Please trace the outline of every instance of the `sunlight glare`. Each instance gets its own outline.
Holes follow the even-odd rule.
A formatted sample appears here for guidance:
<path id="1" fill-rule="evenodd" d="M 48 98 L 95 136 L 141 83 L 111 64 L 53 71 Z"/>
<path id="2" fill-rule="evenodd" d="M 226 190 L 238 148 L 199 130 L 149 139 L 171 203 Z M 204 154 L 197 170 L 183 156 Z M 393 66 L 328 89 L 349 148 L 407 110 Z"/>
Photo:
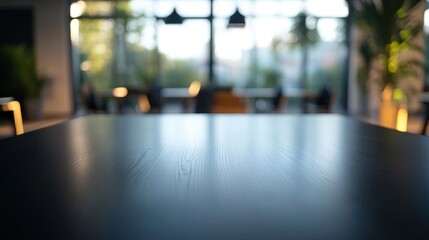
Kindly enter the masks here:
<path id="1" fill-rule="evenodd" d="M 398 131 L 405 132 L 407 131 L 408 119 L 408 113 L 406 107 L 402 106 L 400 106 L 397 115 L 397 123 L 396 128 Z"/>
<path id="2" fill-rule="evenodd" d="M 79 1 L 72 3 L 70 6 L 70 15 L 72 18 L 76 18 L 81 16 L 84 12 L 86 7 L 86 3 L 83 1 Z"/>
<path id="3" fill-rule="evenodd" d="M 70 32 L 71 42 L 74 44 L 78 44 L 79 40 L 79 25 L 80 23 L 78 19 L 72 19 L 70 23 Z"/>

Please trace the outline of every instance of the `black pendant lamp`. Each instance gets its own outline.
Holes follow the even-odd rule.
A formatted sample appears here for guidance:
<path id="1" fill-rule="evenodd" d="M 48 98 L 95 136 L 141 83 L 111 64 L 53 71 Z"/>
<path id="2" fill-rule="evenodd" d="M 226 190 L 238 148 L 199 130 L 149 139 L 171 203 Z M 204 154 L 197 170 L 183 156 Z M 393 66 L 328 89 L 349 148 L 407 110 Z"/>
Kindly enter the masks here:
<path id="1" fill-rule="evenodd" d="M 169 15 L 163 19 L 165 24 L 182 24 L 184 20 L 184 18 L 177 13 L 176 9 L 175 7 L 170 15 Z"/>
<path id="2" fill-rule="evenodd" d="M 236 10 L 231 16 L 228 23 L 227 28 L 244 28 L 246 23 L 245 24 L 245 19 L 244 15 L 240 13 L 238 8 L 237 6 Z"/>

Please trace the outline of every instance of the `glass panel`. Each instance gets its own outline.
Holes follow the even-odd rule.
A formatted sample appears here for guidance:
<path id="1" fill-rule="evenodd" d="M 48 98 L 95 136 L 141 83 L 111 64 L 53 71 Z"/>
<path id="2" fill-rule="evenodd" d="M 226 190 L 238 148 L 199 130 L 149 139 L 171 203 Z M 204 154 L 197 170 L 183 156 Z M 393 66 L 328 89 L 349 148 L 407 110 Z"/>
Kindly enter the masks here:
<path id="1" fill-rule="evenodd" d="M 140 33 L 140 45 L 141 45 L 146 48 L 150 49 L 154 49 L 157 45 L 156 34 L 156 27 L 157 21 L 154 19 L 150 18 L 146 18 L 141 20 L 145 22 L 143 22 L 143 27 L 141 32 Z"/>
<path id="2" fill-rule="evenodd" d="M 124 34 L 126 38 L 125 41 L 124 51 L 123 55 L 125 68 L 122 73 L 124 81 L 124 85 L 130 87 L 142 90 L 154 83 L 157 77 L 157 72 L 156 59 L 157 55 L 155 49 L 155 33 L 153 25 L 156 21 L 144 18 L 137 18 L 126 22 Z M 118 34 L 118 40 L 119 38 L 120 34 Z M 118 58 L 119 61 L 122 58 Z"/>
<path id="3" fill-rule="evenodd" d="M 133 14 L 133 16 L 143 16 L 151 18 L 155 16 L 156 3 L 152 1 L 142 1 L 138 0 L 140 1 L 132 1 L 128 4 L 130 4 L 130 9 Z"/>
<path id="4" fill-rule="evenodd" d="M 324 41 L 344 41 L 345 38 L 344 33 L 344 22 L 341 20 L 333 18 L 322 18 L 318 20 L 317 25 L 318 32 L 321 40 Z"/>
<path id="5" fill-rule="evenodd" d="M 323 85 L 328 84 L 332 85 L 336 89 L 340 90 L 341 83 L 343 75 L 343 72 L 346 54 L 347 53 L 345 45 L 340 43 L 332 42 L 318 42 L 312 49 L 310 52 L 310 56 L 308 68 L 308 73 L 309 81 L 308 87 L 312 89 L 320 89 Z"/>
<path id="6" fill-rule="evenodd" d="M 182 25 L 167 25 L 155 17 L 164 17 L 170 14 L 175 7 L 182 17 L 204 17 L 210 14 L 210 0 L 150 0 L 146 1 L 135 0 L 131 1 L 86 1 L 83 17 L 101 16 L 105 19 L 93 18 L 81 18 L 80 42 L 82 81 L 92 83 L 97 90 L 110 89 L 117 86 L 124 86 L 137 89 L 144 89 L 158 79 L 164 87 L 188 87 L 192 81 L 199 81 L 204 83 L 208 82 L 208 57 L 210 33 L 208 19 L 186 19 Z M 339 84 L 346 51 L 344 45 L 343 20 L 337 17 L 348 16 L 347 2 L 343 0 L 283 0 L 214 0 L 215 83 L 220 86 L 269 87 L 282 86 L 292 88 L 301 86 L 302 50 L 299 45 L 293 48 L 291 44 L 291 29 L 294 17 L 300 12 L 305 11 L 319 18 L 314 22 L 321 39 L 313 46 L 309 46 L 308 73 L 308 87 L 316 89 L 329 78 L 335 84 Z M 246 17 L 246 27 L 242 29 L 226 29 L 227 21 L 237 7 Z"/>
<path id="7" fill-rule="evenodd" d="M 152 11 L 155 16 L 163 17 L 168 16 L 172 11 L 175 7 L 177 11 L 181 16 L 187 17 L 185 16 L 193 16 L 191 17 L 200 16 L 208 16 L 210 12 L 210 5 L 209 1 L 180 0 L 180 1 L 163 0 L 161 1 L 140 1 L 143 2 L 149 2 L 151 3 L 146 5 L 151 5 Z"/>
<path id="8" fill-rule="evenodd" d="M 121 19 L 113 20 L 82 19 L 80 26 L 80 34 L 79 49 L 81 57 L 82 82 L 87 82 L 92 84 L 96 91 L 100 91 L 112 88 L 118 86 L 126 86 L 132 88 L 141 88 L 150 83 L 156 78 L 155 60 L 154 45 L 153 27 L 144 27 L 142 19 L 137 19 L 126 21 Z"/>
<path id="9" fill-rule="evenodd" d="M 207 66 L 209 35 L 209 23 L 205 20 L 188 20 L 180 25 L 166 25 L 159 21 L 158 35 L 159 33 L 158 43 L 160 52 L 162 55 L 162 74 L 161 72 L 162 84 L 166 87 L 188 87 L 192 81 L 207 82 Z"/>
<path id="10" fill-rule="evenodd" d="M 255 1 L 253 4 L 253 11 L 254 15 L 259 16 L 265 16 L 280 15 L 284 15 L 285 11 L 290 10 L 289 8 L 284 7 L 282 2 L 280 1 L 276 1 L 270 0 L 272 1 Z M 293 15 L 295 15 L 297 11 L 293 11 Z"/>
<path id="11" fill-rule="evenodd" d="M 214 6 L 213 11 L 215 16 L 221 18 L 225 18 L 231 16 L 234 12 L 237 6 L 237 5 L 234 1 L 226 0 L 217 0 L 214 2 Z"/>
<path id="12" fill-rule="evenodd" d="M 286 16 L 295 16 L 300 12 L 301 12 L 305 9 L 304 5 L 305 6 L 303 1 L 297 0 L 299 1 L 281 1 L 282 3 L 281 11 L 281 15 Z"/>
<path id="13" fill-rule="evenodd" d="M 197 1 L 193 0 L 186 0 L 188 1 L 182 0 L 180 0 L 175 2 L 178 13 L 185 17 L 188 16 L 208 16 L 210 13 L 210 2 L 206 0 L 201 0 Z"/>
<path id="14" fill-rule="evenodd" d="M 167 16 L 171 13 L 175 6 L 175 2 L 177 1 L 166 0 L 162 0 L 164 1 L 160 1 L 156 2 L 152 1 L 154 5 L 154 12 L 155 16 L 158 16 L 163 17 Z"/>
<path id="15" fill-rule="evenodd" d="M 288 18 L 273 17 L 269 18 L 248 18 L 246 28 L 242 29 L 225 29 L 226 20 L 220 20 L 216 21 L 216 42 L 217 74 L 218 84 L 224 86 L 272 87 L 276 87 L 282 83 L 282 72 L 286 70 L 290 65 L 282 66 L 282 59 L 288 50 L 283 42 L 279 48 L 273 48 L 273 41 L 276 39 L 286 39 L 292 21 Z M 294 71 L 296 71 L 297 67 L 293 67 Z"/>
<path id="16" fill-rule="evenodd" d="M 306 9 L 307 7 L 307 12 L 311 15 L 313 15 L 319 17 L 344 17 L 348 16 L 349 12 L 348 10 L 348 6 L 345 0 L 322 0 L 324 1 L 316 0 L 307 0 Z"/>
<path id="17" fill-rule="evenodd" d="M 277 15 L 282 16 L 295 16 L 301 11 L 305 9 L 305 3 L 300 0 L 290 0 L 286 1 L 272 0 L 241 0 L 237 1 L 225 0 L 215 0 L 214 5 L 214 16 L 222 18 L 227 18 L 232 15 L 237 7 L 238 7 L 241 13 L 246 16 L 273 16 Z"/>
<path id="18" fill-rule="evenodd" d="M 91 16 L 102 15 L 107 16 L 112 14 L 114 9 L 114 2 L 108 1 L 96 1 L 98 2 L 90 1 L 86 1 L 83 15 Z"/>
<path id="19" fill-rule="evenodd" d="M 214 22 L 215 31 L 216 33 L 215 38 L 216 74 L 216 84 L 223 86 L 242 86 L 246 85 L 247 77 L 247 69 L 250 59 L 250 51 L 253 47 L 254 43 L 254 39 L 250 30 L 251 29 L 247 27 L 243 29 L 226 29 L 227 19 L 219 19 Z"/>
<path id="20" fill-rule="evenodd" d="M 114 35 L 114 22 L 110 20 L 88 20 L 84 19 L 80 21 L 80 30 L 79 49 L 81 57 L 81 61 L 80 68 L 82 72 L 82 82 L 88 82 L 96 89 L 103 89 L 110 88 L 113 83 L 113 77 L 111 69 L 112 65 L 113 47 L 112 42 Z"/>

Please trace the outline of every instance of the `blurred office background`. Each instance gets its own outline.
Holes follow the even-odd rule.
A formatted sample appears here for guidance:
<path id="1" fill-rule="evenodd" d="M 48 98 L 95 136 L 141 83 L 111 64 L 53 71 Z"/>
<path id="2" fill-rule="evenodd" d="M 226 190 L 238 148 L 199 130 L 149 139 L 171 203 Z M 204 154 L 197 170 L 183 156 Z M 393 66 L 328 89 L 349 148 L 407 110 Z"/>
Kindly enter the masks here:
<path id="1" fill-rule="evenodd" d="M 104 1 L 94 0 L 79 1 L 60 0 L 3 0 L 0 4 L 0 25 L 3 33 L 0 38 L 2 68 L 0 72 L 1 82 L 0 97 L 12 97 L 21 103 L 25 123 L 32 129 L 75 116 L 88 113 L 131 114 L 208 112 L 267 113 L 313 113 L 324 112 L 345 114 L 374 123 L 378 123 L 380 91 L 361 84 L 359 76 L 363 60 L 359 42 L 362 37 L 353 18 L 352 1 L 340 0 L 113 0 Z M 418 132 L 423 122 L 424 109 L 416 99 L 409 101 L 410 131 Z M 422 89 L 414 94 L 417 99 L 423 90 L 425 83 L 424 73 L 419 73 L 411 87 Z M 423 0 L 421 6 L 412 13 L 416 20 L 423 22 L 426 5 Z M 203 107 L 206 103 L 214 105 L 223 98 L 227 104 L 238 106 L 232 108 L 226 107 L 213 110 L 215 106 Z M 245 25 L 228 25 L 237 12 L 245 18 Z M 427 37 L 423 36 L 418 41 L 422 47 Z M 278 92 L 284 97 L 279 99 Z"/>

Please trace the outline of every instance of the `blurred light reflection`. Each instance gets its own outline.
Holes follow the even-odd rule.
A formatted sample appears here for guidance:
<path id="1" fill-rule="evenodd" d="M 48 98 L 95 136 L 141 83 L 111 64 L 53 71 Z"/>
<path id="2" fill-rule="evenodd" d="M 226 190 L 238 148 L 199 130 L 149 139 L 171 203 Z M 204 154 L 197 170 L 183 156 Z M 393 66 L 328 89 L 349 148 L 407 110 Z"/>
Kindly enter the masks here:
<path id="1" fill-rule="evenodd" d="M 73 44 L 77 45 L 79 41 L 79 25 L 80 23 L 78 19 L 72 19 L 70 23 L 70 35 L 72 44 Z"/>
<path id="2" fill-rule="evenodd" d="M 195 81 L 191 83 L 188 89 L 188 92 L 191 97 L 193 97 L 197 96 L 201 88 L 201 83 L 197 81 Z"/>
<path id="3" fill-rule="evenodd" d="M 408 114 L 407 110 L 405 106 L 400 106 L 397 115 L 397 123 L 396 128 L 398 131 L 405 132 L 407 131 L 408 119 Z"/>
<path id="4" fill-rule="evenodd" d="M 84 12 L 86 7 L 86 3 L 83 1 L 79 1 L 72 3 L 70 6 L 70 15 L 72 18 L 76 18 L 81 16 Z"/>
<path id="5" fill-rule="evenodd" d="M 118 98 L 122 98 L 127 96 L 128 95 L 128 91 L 127 88 L 123 87 L 116 87 L 118 88 L 114 88 L 112 94 L 113 92 L 113 96 Z"/>

